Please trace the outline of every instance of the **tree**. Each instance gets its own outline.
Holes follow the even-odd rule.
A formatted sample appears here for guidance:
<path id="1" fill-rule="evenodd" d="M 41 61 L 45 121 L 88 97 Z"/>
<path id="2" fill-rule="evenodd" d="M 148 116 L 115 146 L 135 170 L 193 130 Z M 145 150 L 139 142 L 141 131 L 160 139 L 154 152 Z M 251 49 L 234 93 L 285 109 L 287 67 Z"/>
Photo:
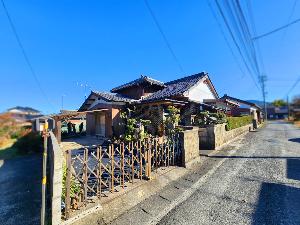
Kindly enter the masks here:
<path id="1" fill-rule="evenodd" d="M 296 96 L 293 98 L 293 105 L 300 107 L 300 95 Z"/>
<path id="2" fill-rule="evenodd" d="M 168 115 L 167 113 L 164 123 L 164 126 L 166 135 L 170 137 L 175 134 L 178 130 L 177 126 L 179 121 L 180 121 L 180 109 L 177 108 L 173 106 L 168 106 L 167 111 L 168 111 Z"/>
<path id="3" fill-rule="evenodd" d="M 148 126 L 151 122 L 150 120 L 146 120 L 139 118 L 138 119 L 135 115 L 135 109 L 132 110 L 128 108 L 127 110 L 121 113 L 121 117 L 124 121 L 125 129 L 125 134 L 123 138 L 126 141 L 133 141 L 142 140 L 148 136 L 147 130 L 146 132 L 145 130 L 145 126 Z"/>
<path id="4" fill-rule="evenodd" d="M 272 103 L 272 105 L 276 106 L 274 107 L 279 107 L 286 106 L 287 105 L 286 101 L 285 101 L 281 99 L 276 99 L 278 100 L 274 100 Z"/>
<path id="5" fill-rule="evenodd" d="M 293 98 L 292 107 L 295 109 L 299 109 L 300 107 L 300 95 L 296 96 Z M 294 111 L 293 116 L 295 120 L 300 120 L 300 112 L 298 111 Z"/>

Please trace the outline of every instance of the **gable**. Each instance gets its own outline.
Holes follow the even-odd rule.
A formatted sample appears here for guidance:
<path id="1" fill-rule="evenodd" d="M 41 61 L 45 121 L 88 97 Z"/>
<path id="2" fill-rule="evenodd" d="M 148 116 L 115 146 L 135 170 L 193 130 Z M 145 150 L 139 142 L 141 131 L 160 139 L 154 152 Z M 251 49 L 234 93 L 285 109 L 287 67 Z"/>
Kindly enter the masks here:
<path id="1" fill-rule="evenodd" d="M 201 81 L 190 89 L 185 93 L 185 98 L 186 96 L 189 100 L 197 102 L 203 102 L 204 99 L 217 99 L 217 96 L 213 93 L 212 89 L 207 82 L 203 81 Z"/>

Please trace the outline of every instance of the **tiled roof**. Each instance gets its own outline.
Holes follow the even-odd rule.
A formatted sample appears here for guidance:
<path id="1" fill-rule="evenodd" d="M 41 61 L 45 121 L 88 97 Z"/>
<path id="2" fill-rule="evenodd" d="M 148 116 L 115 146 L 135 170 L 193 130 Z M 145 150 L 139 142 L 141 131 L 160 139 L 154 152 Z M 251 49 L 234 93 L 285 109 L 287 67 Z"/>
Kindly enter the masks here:
<path id="1" fill-rule="evenodd" d="M 205 76 L 207 75 L 207 74 L 203 72 L 193 75 L 189 76 L 179 79 L 165 83 L 166 87 L 165 88 L 150 95 L 144 98 L 144 101 L 148 101 L 150 100 L 167 98 L 172 96 L 176 96 L 184 94 L 184 92 L 188 91 L 194 85 Z"/>
<path id="2" fill-rule="evenodd" d="M 128 83 L 122 85 L 114 88 L 110 91 L 113 92 L 115 92 L 120 90 L 123 89 L 140 84 L 145 83 L 145 82 L 150 84 L 154 84 L 162 87 L 165 87 L 164 83 L 154 79 L 147 76 L 143 76 L 143 74 L 141 77 Z"/>
<path id="3" fill-rule="evenodd" d="M 98 96 L 104 98 L 105 100 L 117 102 L 131 102 L 135 100 L 133 99 L 128 97 L 120 94 L 118 94 L 106 92 L 93 91 L 91 92 Z"/>
<path id="4" fill-rule="evenodd" d="M 243 100 L 233 97 L 229 96 L 226 94 L 222 97 L 220 98 L 223 99 L 230 99 L 237 102 L 242 103 L 242 104 L 251 106 L 255 107 L 259 109 L 261 109 L 261 107 L 254 103 L 253 103 Z"/>
<path id="5" fill-rule="evenodd" d="M 6 111 L 16 110 L 21 111 L 25 113 L 39 113 L 41 112 L 37 110 L 30 107 L 27 107 L 18 106 L 11 108 Z"/>

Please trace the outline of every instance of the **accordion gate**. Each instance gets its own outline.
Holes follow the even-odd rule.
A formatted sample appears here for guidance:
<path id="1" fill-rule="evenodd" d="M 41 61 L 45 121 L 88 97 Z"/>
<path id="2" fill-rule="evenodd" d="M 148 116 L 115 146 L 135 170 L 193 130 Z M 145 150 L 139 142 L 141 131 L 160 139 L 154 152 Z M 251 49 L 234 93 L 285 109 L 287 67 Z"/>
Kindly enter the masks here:
<path id="1" fill-rule="evenodd" d="M 69 218 L 71 210 L 78 209 L 85 206 L 96 198 L 97 200 L 110 194 L 126 188 L 127 184 L 132 183 L 138 179 L 151 179 L 151 173 L 160 167 L 164 167 L 180 165 L 182 157 L 178 134 L 161 142 L 158 138 L 151 138 L 141 141 L 117 144 L 111 144 L 106 147 L 100 146 L 92 148 L 86 148 L 78 150 L 69 150 L 66 155 L 67 167 L 65 185 L 65 203 L 64 214 L 66 218 Z"/>

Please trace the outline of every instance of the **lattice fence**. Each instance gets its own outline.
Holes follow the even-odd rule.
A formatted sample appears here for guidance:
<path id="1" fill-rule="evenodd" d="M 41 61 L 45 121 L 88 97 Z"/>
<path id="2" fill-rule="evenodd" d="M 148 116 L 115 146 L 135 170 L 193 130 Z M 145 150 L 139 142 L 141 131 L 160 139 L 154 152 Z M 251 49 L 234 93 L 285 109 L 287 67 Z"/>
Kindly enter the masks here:
<path id="1" fill-rule="evenodd" d="M 117 144 L 111 144 L 107 146 L 100 146 L 93 148 L 87 148 L 79 150 L 68 150 L 66 155 L 67 159 L 66 186 L 64 215 L 67 219 L 70 215 L 71 211 L 85 206 L 96 198 L 100 199 L 112 193 L 125 189 L 127 185 L 138 179 L 150 179 L 153 171 L 160 167 L 167 167 L 173 165 L 179 165 L 181 162 L 181 149 L 178 134 L 173 137 L 162 141 L 157 138 L 146 139 L 141 141 Z"/>

